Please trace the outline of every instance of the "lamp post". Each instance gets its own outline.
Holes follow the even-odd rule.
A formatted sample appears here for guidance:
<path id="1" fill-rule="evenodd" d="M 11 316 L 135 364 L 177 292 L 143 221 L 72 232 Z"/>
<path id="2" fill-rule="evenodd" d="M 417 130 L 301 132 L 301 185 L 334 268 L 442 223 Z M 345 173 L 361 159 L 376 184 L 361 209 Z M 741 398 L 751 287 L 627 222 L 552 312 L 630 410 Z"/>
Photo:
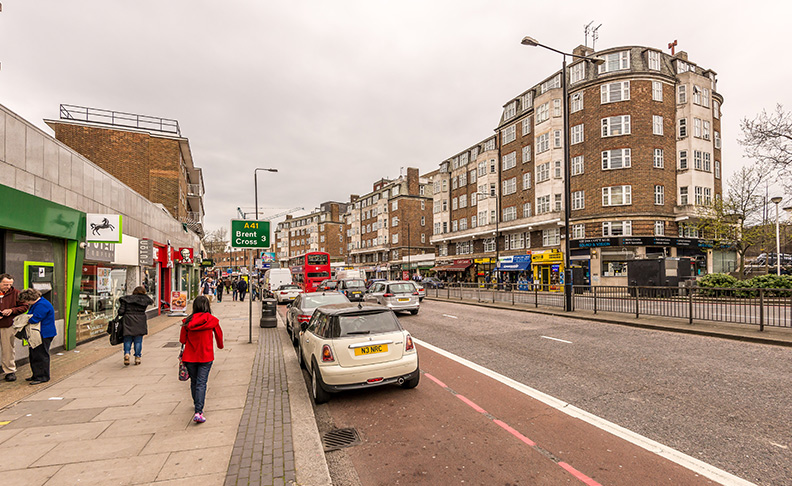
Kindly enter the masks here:
<path id="1" fill-rule="evenodd" d="M 251 249 L 249 253 L 249 270 L 248 274 L 249 286 L 249 343 L 252 343 L 252 312 L 253 290 L 253 276 L 255 263 L 253 259 L 253 250 Z M 256 221 L 259 217 L 258 208 L 257 171 L 278 172 L 278 169 L 274 168 L 256 168 L 254 171 L 254 198 Z M 259 288 L 259 293 L 261 293 L 261 288 Z M 263 298 L 262 294 L 259 298 Z"/>
<path id="2" fill-rule="evenodd" d="M 562 55 L 562 68 L 561 72 L 562 88 L 564 163 L 564 223 L 565 231 L 564 258 L 564 279 L 565 311 L 572 311 L 572 272 L 570 266 L 570 230 L 571 208 L 570 152 L 569 141 L 569 96 L 567 82 L 566 57 L 568 56 L 586 61 L 596 65 L 604 64 L 604 60 L 600 58 L 592 58 L 566 53 L 540 43 L 533 38 L 527 36 L 522 39 L 521 44 L 527 46 L 544 48 Z"/>
<path id="3" fill-rule="evenodd" d="M 779 204 L 783 198 L 779 196 L 777 196 L 770 199 L 775 204 L 776 214 L 776 253 L 776 259 L 777 275 L 780 276 L 781 274 L 781 265 L 780 242 L 779 219 Z"/>

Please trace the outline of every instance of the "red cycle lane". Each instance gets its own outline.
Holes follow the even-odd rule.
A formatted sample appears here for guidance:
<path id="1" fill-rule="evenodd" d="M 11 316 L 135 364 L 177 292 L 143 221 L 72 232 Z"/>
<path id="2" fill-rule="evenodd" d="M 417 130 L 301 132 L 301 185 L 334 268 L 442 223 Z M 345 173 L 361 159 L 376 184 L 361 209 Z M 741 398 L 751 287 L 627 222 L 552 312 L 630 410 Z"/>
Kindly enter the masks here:
<path id="1" fill-rule="evenodd" d="M 422 484 L 553 485 L 563 484 L 610 485 L 695 485 L 718 484 L 671 461 L 547 405 L 498 381 L 424 347 L 419 347 L 420 365 L 424 374 L 420 385 L 412 391 L 389 387 L 335 395 L 328 406 L 336 427 L 356 427 L 364 442 L 347 450 L 363 485 Z"/>

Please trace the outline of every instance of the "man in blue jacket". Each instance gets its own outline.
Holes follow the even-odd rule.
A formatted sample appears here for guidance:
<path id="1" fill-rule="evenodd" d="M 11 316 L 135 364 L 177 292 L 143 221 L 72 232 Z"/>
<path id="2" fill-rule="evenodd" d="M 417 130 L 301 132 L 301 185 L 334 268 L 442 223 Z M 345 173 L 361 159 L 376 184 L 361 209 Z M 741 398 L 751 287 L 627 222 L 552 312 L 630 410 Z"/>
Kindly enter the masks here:
<path id="1" fill-rule="evenodd" d="M 29 348 L 29 358 L 32 376 L 26 379 L 32 385 L 36 385 L 50 381 L 50 360 L 49 349 L 53 339 L 58 334 L 55 326 L 54 309 L 50 302 L 42 298 L 40 292 L 34 289 L 26 289 L 20 292 L 19 298 L 21 302 L 30 306 L 29 311 L 31 315 L 28 324 L 40 324 L 40 331 L 42 339 L 42 343 L 34 348 Z"/>

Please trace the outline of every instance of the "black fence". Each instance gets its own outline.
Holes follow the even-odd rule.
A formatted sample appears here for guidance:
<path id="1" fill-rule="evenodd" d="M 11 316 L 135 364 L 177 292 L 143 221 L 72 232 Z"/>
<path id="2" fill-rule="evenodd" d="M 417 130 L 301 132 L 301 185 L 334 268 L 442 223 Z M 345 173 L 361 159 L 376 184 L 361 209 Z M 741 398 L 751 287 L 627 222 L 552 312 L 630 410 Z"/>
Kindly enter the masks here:
<path id="1" fill-rule="evenodd" d="M 658 316 L 685 319 L 689 321 L 712 321 L 756 325 L 762 330 L 767 326 L 792 328 L 792 289 L 729 288 L 673 287 L 589 286 L 573 286 L 573 310 L 632 314 L 637 318 L 641 316 Z M 532 286 L 530 290 L 520 289 L 519 285 L 499 284 L 486 285 L 478 284 L 452 283 L 441 289 L 426 288 L 427 296 L 433 297 L 492 303 L 564 309 L 564 292 L 552 290 L 547 286 Z"/>

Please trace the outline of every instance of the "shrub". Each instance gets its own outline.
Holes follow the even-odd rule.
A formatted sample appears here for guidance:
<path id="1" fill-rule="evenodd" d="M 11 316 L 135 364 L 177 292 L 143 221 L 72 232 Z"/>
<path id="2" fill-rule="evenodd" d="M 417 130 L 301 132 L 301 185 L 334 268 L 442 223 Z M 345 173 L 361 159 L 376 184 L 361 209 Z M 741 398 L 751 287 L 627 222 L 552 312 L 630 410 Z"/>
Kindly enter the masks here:
<path id="1" fill-rule="evenodd" d="M 738 280 L 738 279 L 728 274 L 714 273 L 703 276 L 697 283 L 699 287 L 705 287 L 728 288 L 734 287 Z"/>

